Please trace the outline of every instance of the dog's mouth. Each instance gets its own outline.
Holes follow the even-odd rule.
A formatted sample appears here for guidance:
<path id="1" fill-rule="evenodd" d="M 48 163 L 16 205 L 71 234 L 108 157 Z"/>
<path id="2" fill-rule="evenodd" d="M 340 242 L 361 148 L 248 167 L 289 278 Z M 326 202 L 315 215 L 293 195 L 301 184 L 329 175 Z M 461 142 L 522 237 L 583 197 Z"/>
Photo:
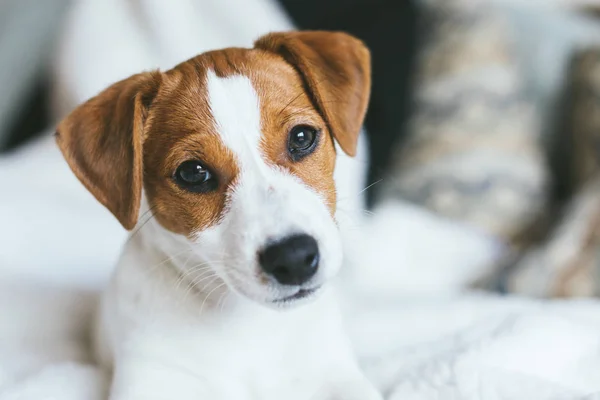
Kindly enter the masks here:
<path id="1" fill-rule="evenodd" d="M 311 288 L 301 288 L 297 290 L 294 294 L 274 300 L 273 303 L 279 305 L 284 305 L 292 303 L 297 301 L 304 300 L 312 297 L 320 290 L 321 286 Z"/>

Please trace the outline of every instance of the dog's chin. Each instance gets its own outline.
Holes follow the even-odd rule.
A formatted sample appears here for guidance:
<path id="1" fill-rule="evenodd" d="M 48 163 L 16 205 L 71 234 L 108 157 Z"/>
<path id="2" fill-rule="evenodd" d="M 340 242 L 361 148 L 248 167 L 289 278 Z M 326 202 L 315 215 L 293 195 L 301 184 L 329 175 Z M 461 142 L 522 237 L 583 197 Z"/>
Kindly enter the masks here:
<path id="1" fill-rule="evenodd" d="M 321 291 L 322 286 L 316 286 L 311 288 L 298 288 L 293 294 L 284 296 L 278 297 L 274 299 L 269 302 L 269 306 L 274 308 L 281 309 L 286 309 L 295 307 L 303 305 L 311 302 L 317 298 Z"/>
<path id="2" fill-rule="evenodd" d="M 272 291 L 268 291 L 266 286 L 263 294 L 259 294 L 262 290 L 252 293 L 246 288 L 235 286 L 231 287 L 232 291 L 244 298 L 268 308 L 282 310 L 298 307 L 309 303 L 315 300 L 319 295 L 323 289 L 323 285 L 306 288 L 298 287 L 294 289 L 286 289 L 284 293 L 280 293 L 274 296 Z"/>

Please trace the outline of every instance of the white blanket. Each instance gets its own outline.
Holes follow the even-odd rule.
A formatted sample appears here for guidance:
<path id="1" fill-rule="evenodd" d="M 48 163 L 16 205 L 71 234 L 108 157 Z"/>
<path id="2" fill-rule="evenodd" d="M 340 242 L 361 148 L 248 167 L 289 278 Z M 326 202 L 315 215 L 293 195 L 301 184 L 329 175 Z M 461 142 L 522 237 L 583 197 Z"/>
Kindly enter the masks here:
<path id="1" fill-rule="evenodd" d="M 600 305 L 596 302 L 575 302 L 555 303 L 496 298 L 473 294 L 433 298 L 375 301 L 357 297 L 347 304 L 352 313 L 348 313 L 349 328 L 366 371 L 386 395 L 386 399 L 403 400 L 474 399 L 501 400 L 577 400 L 600 398 Z M 91 293 L 45 288 L 39 285 L 0 284 L 0 400 L 105 400 L 108 378 L 90 362 L 85 335 L 94 301 Z"/>
<path id="2" fill-rule="evenodd" d="M 368 225 L 354 266 L 342 280 L 349 328 L 366 371 L 390 399 L 540 399 L 600 399 L 600 302 L 541 302 L 463 293 L 462 289 L 502 249 L 493 240 L 407 205 L 384 205 Z M 20 151 L 0 160 L 0 348 L 0 400 L 100 400 L 105 398 L 108 378 L 90 362 L 86 335 L 97 294 L 109 275 L 126 234 L 111 216 L 86 192 L 69 171 L 49 136 Z M 266 31 L 288 29 L 291 25 L 277 8 L 267 0 L 171 0 L 81 0 L 75 4 L 58 51 L 55 69 L 56 118 L 110 83 L 137 71 L 157 67 L 166 68 L 203 50 L 233 45 L 249 45 L 253 39 Z"/>

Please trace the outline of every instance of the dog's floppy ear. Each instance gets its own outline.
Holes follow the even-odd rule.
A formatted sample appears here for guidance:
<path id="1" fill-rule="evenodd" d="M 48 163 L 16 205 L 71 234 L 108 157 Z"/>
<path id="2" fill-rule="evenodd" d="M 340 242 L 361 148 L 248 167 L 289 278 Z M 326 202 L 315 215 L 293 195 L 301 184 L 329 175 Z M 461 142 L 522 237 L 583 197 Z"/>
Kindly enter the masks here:
<path id="1" fill-rule="evenodd" d="M 343 150 L 351 156 L 355 155 L 358 137 L 365 115 L 369 99 L 371 79 L 370 53 L 361 41 L 347 34 L 339 32 L 311 31 L 283 33 L 272 33 L 257 39 L 254 47 L 279 54 L 299 71 L 314 102 L 324 117 L 331 132 Z"/>
<path id="2" fill-rule="evenodd" d="M 96 198 L 101 203 L 109 209 L 126 229 L 133 229 L 137 221 L 141 199 L 143 170 L 142 159 L 143 126 L 151 103 L 158 90 L 161 79 L 160 72 L 149 72 L 136 75 L 116 83 L 98 95 L 79 106 L 59 124 L 56 134 L 57 143 L 70 167 L 77 177 Z"/>

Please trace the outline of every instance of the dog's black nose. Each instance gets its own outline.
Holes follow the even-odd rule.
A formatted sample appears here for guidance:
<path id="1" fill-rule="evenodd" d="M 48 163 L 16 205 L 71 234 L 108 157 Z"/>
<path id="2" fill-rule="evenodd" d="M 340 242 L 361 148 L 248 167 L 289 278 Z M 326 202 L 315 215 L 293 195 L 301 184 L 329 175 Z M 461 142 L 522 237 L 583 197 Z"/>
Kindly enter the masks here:
<path id="1" fill-rule="evenodd" d="M 318 245 L 315 239 L 308 235 L 303 234 L 289 237 L 283 240 L 267 246 L 259 255 L 259 261 L 262 268 L 266 273 L 273 276 L 280 284 L 287 285 L 299 285 L 304 283 L 314 276 L 317 271 L 319 263 L 319 254 Z"/>

